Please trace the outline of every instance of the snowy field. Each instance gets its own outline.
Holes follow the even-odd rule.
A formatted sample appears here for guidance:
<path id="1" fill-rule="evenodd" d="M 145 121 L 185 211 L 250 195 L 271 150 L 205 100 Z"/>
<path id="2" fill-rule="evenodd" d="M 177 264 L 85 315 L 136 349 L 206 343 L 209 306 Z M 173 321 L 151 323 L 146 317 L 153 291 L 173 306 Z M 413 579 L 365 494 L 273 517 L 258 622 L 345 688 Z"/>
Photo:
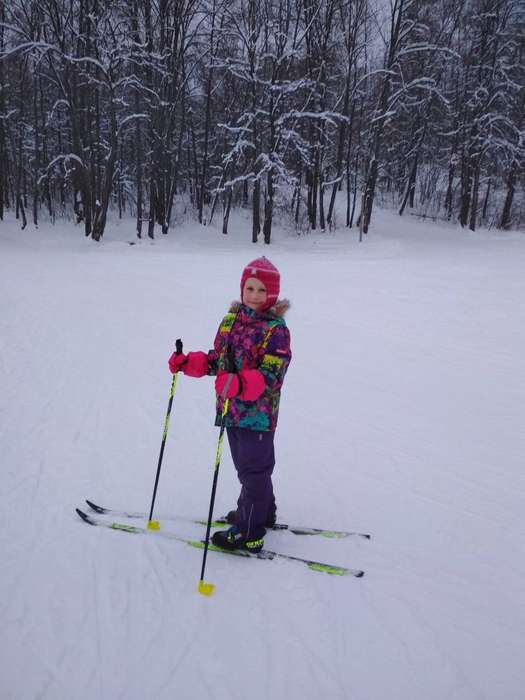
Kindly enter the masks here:
<path id="1" fill-rule="evenodd" d="M 0 444 L 2 484 L 0 531 L 0 697 L 4 700 L 319 700 L 522 700 L 525 696 L 525 369 L 525 234 L 465 231 L 378 211 L 369 237 L 360 245 L 355 230 L 298 237 L 278 230 L 271 248 L 250 244 L 249 221 L 234 220 L 230 236 L 194 225 L 131 247 L 133 223 L 111 225 L 101 245 L 87 239 L 72 224 L 22 231 L 14 221 L 0 223 Z M 275 479 L 280 519 L 296 524 L 371 532 L 373 540 L 301 538 L 285 532 L 268 534 L 265 545 L 276 550 L 366 570 L 364 579 L 330 576 L 287 561 L 246 561 L 220 554 L 209 554 L 206 578 L 217 586 L 213 598 L 197 594 L 202 552 L 175 542 L 87 527 L 73 511 L 86 497 L 112 507 L 145 510 L 149 508 L 170 384 L 167 360 L 179 335 L 187 350 L 208 349 L 229 302 L 237 297 L 240 274 L 245 262 L 266 253 L 282 271 L 282 292 L 293 304 L 288 316 L 294 356 L 283 391 Z M 216 442 L 212 380 L 181 377 L 177 387 L 155 515 L 207 516 Z M 227 447 L 221 467 L 215 514 L 222 514 L 236 503 L 238 486 Z M 200 526 L 170 521 L 163 527 L 196 538 L 205 534 Z"/>

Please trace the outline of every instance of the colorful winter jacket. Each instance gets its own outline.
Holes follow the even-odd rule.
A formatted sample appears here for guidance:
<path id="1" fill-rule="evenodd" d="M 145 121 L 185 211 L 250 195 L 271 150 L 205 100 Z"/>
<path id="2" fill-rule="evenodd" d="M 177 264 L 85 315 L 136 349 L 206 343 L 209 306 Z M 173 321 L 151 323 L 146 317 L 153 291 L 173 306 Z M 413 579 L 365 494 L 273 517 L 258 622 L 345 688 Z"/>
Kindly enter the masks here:
<path id="1" fill-rule="evenodd" d="M 244 401 L 238 398 L 231 399 L 225 421 L 226 427 L 241 427 L 259 431 L 274 431 L 277 426 L 281 388 L 291 357 L 290 334 L 283 317 L 290 305 L 287 300 L 278 300 L 275 305 L 265 312 L 257 312 L 239 302 L 234 302 L 221 323 L 214 342 L 214 349 L 208 352 L 209 374 L 214 375 L 222 371 L 228 371 L 227 351 L 230 346 L 235 366 L 237 372 L 243 369 L 258 369 L 265 378 L 266 388 L 257 401 Z M 217 397 L 217 405 L 216 426 L 221 424 L 223 405 L 222 397 Z"/>

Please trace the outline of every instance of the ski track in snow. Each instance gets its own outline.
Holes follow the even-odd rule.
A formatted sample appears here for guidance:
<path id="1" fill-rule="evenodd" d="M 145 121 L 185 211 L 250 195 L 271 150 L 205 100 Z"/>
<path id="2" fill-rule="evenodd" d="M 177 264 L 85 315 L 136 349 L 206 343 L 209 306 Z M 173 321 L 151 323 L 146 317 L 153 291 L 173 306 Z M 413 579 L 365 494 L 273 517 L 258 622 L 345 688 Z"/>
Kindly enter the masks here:
<path id="1" fill-rule="evenodd" d="M 522 659 L 525 644 L 524 375 L 521 369 L 525 346 L 525 236 L 518 234 L 467 233 L 378 212 L 374 230 L 360 246 L 353 231 L 295 237 L 277 229 L 272 248 L 250 244 L 245 221 L 238 215 L 227 238 L 214 229 L 188 225 L 164 239 L 127 246 L 132 226 L 112 224 L 100 246 L 84 238 L 72 224 L 23 233 L 10 221 L 0 227 L 0 451 L 3 467 L 0 599 L 0 697 L 4 700 L 150 700 L 318 700 L 522 700 L 525 681 Z M 286 561 L 244 561 L 210 552 L 205 577 L 217 586 L 210 600 L 196 593 L 202 553 L 181 543 L 88 527 L 73 512 L 87 497 L 108 506 L 146 510 L 150 502 L 170 381 L 165 363 L 178 336 L 187 350 L 208 349 L 230 299 L 236 298 L 242 265 L 265 253 L 282 269 L 284 296 L 290 296 L 293 360 L 283 392 L 275 476 L 280 517 L 293 523 L 372 532 L 373 540 L 305 538 L 270 532 L 266 544 L 276 550 L 367 570 L 364 579 L 328 576 Z M 207 512 L 217 437 L 211 380 L 178 382 L 155 512 L 203 517 Z M 225 513 L 234 503 L 239 489 L 229 454 L 224 448 L 215 513 Z M 202 538 L 203 528 L 181 521 L 164 525 L 183 535 Z"/>

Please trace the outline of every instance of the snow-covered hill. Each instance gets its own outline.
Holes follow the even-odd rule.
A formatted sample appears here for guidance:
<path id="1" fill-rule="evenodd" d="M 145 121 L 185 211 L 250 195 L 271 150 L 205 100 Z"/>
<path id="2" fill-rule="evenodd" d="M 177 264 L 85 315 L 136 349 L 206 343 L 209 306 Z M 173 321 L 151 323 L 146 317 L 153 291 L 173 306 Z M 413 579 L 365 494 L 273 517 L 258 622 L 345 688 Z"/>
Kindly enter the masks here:
<path id="1" fill-rule="evenodd" d="M 296 237 L 277 230 L 273 246 L 250 244 L 249 223 L 237 218 L 230 235 L 189 225 L 167 237 L 130 246 L 132 223 L 111 226 L 98 246 L 71 225 L 21 232 L 12 221 L 0 225 L 0 448 L 2 472 L 0 611 L 0 695 L 3 700 L 154 700 L 520 700 L 524 697 L 525 597 L 525 372 L 525 237 L 519 234 L 469 233 L 378 212 L 374 231 L 359 245 L 354 231 Z M 206 578 L 217 586 L 211 599 L 197 594 L 202 552 L 175 542 L 86 527 L 73 512 L 87 497 L 114 507 L 147 510 L 150 502 L 171 378 L 166 366 L 176 338 L 182 336 L 186 349 L 209 349 L 220 318 L 238 291 L 240 272 L 247 261 L 264 253 L 282 270 L 282 293 L 294 303 L 288 316 L 294 356 L 283 391 L 275 479 L 280 519 L 300 524 L 372 532 L 373 540 L 305 538 L 271 532 L 265 542 L 274 549 L 367 570 L 363 579 L 328 576 L 289 562 L 246 561 L 210 552 Z M 213 382 L 182 377 L 178 383 L 155 514 L 206 516 L 217 436 L 213 423 Z M 226 448 L 219 478 L 216 515 L 234 506 L 239 486 Z M 182 522 L 168 525 L 185 536 L 202 537 L 203 528 Z"/>

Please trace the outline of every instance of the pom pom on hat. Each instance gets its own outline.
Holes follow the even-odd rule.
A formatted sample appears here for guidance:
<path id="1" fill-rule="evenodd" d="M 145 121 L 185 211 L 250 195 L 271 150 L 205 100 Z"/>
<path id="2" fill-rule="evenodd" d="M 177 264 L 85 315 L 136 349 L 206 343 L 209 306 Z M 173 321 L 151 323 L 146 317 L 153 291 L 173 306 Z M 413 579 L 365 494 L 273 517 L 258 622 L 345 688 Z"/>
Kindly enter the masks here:
<path id="1" fill-rule="evenodd" d="M 267 300 L 262 310 L 266 310 L 273 306 L 277 300 L 280 289 L 280 274 L 277 268 L 265 257 L 261 257 L 252 261 L 244 268 L 241 279 L 241 302 L 244 287 L 246 280 L 253 277 L 261 281 L 265 286 L 267 293 Z"/>

